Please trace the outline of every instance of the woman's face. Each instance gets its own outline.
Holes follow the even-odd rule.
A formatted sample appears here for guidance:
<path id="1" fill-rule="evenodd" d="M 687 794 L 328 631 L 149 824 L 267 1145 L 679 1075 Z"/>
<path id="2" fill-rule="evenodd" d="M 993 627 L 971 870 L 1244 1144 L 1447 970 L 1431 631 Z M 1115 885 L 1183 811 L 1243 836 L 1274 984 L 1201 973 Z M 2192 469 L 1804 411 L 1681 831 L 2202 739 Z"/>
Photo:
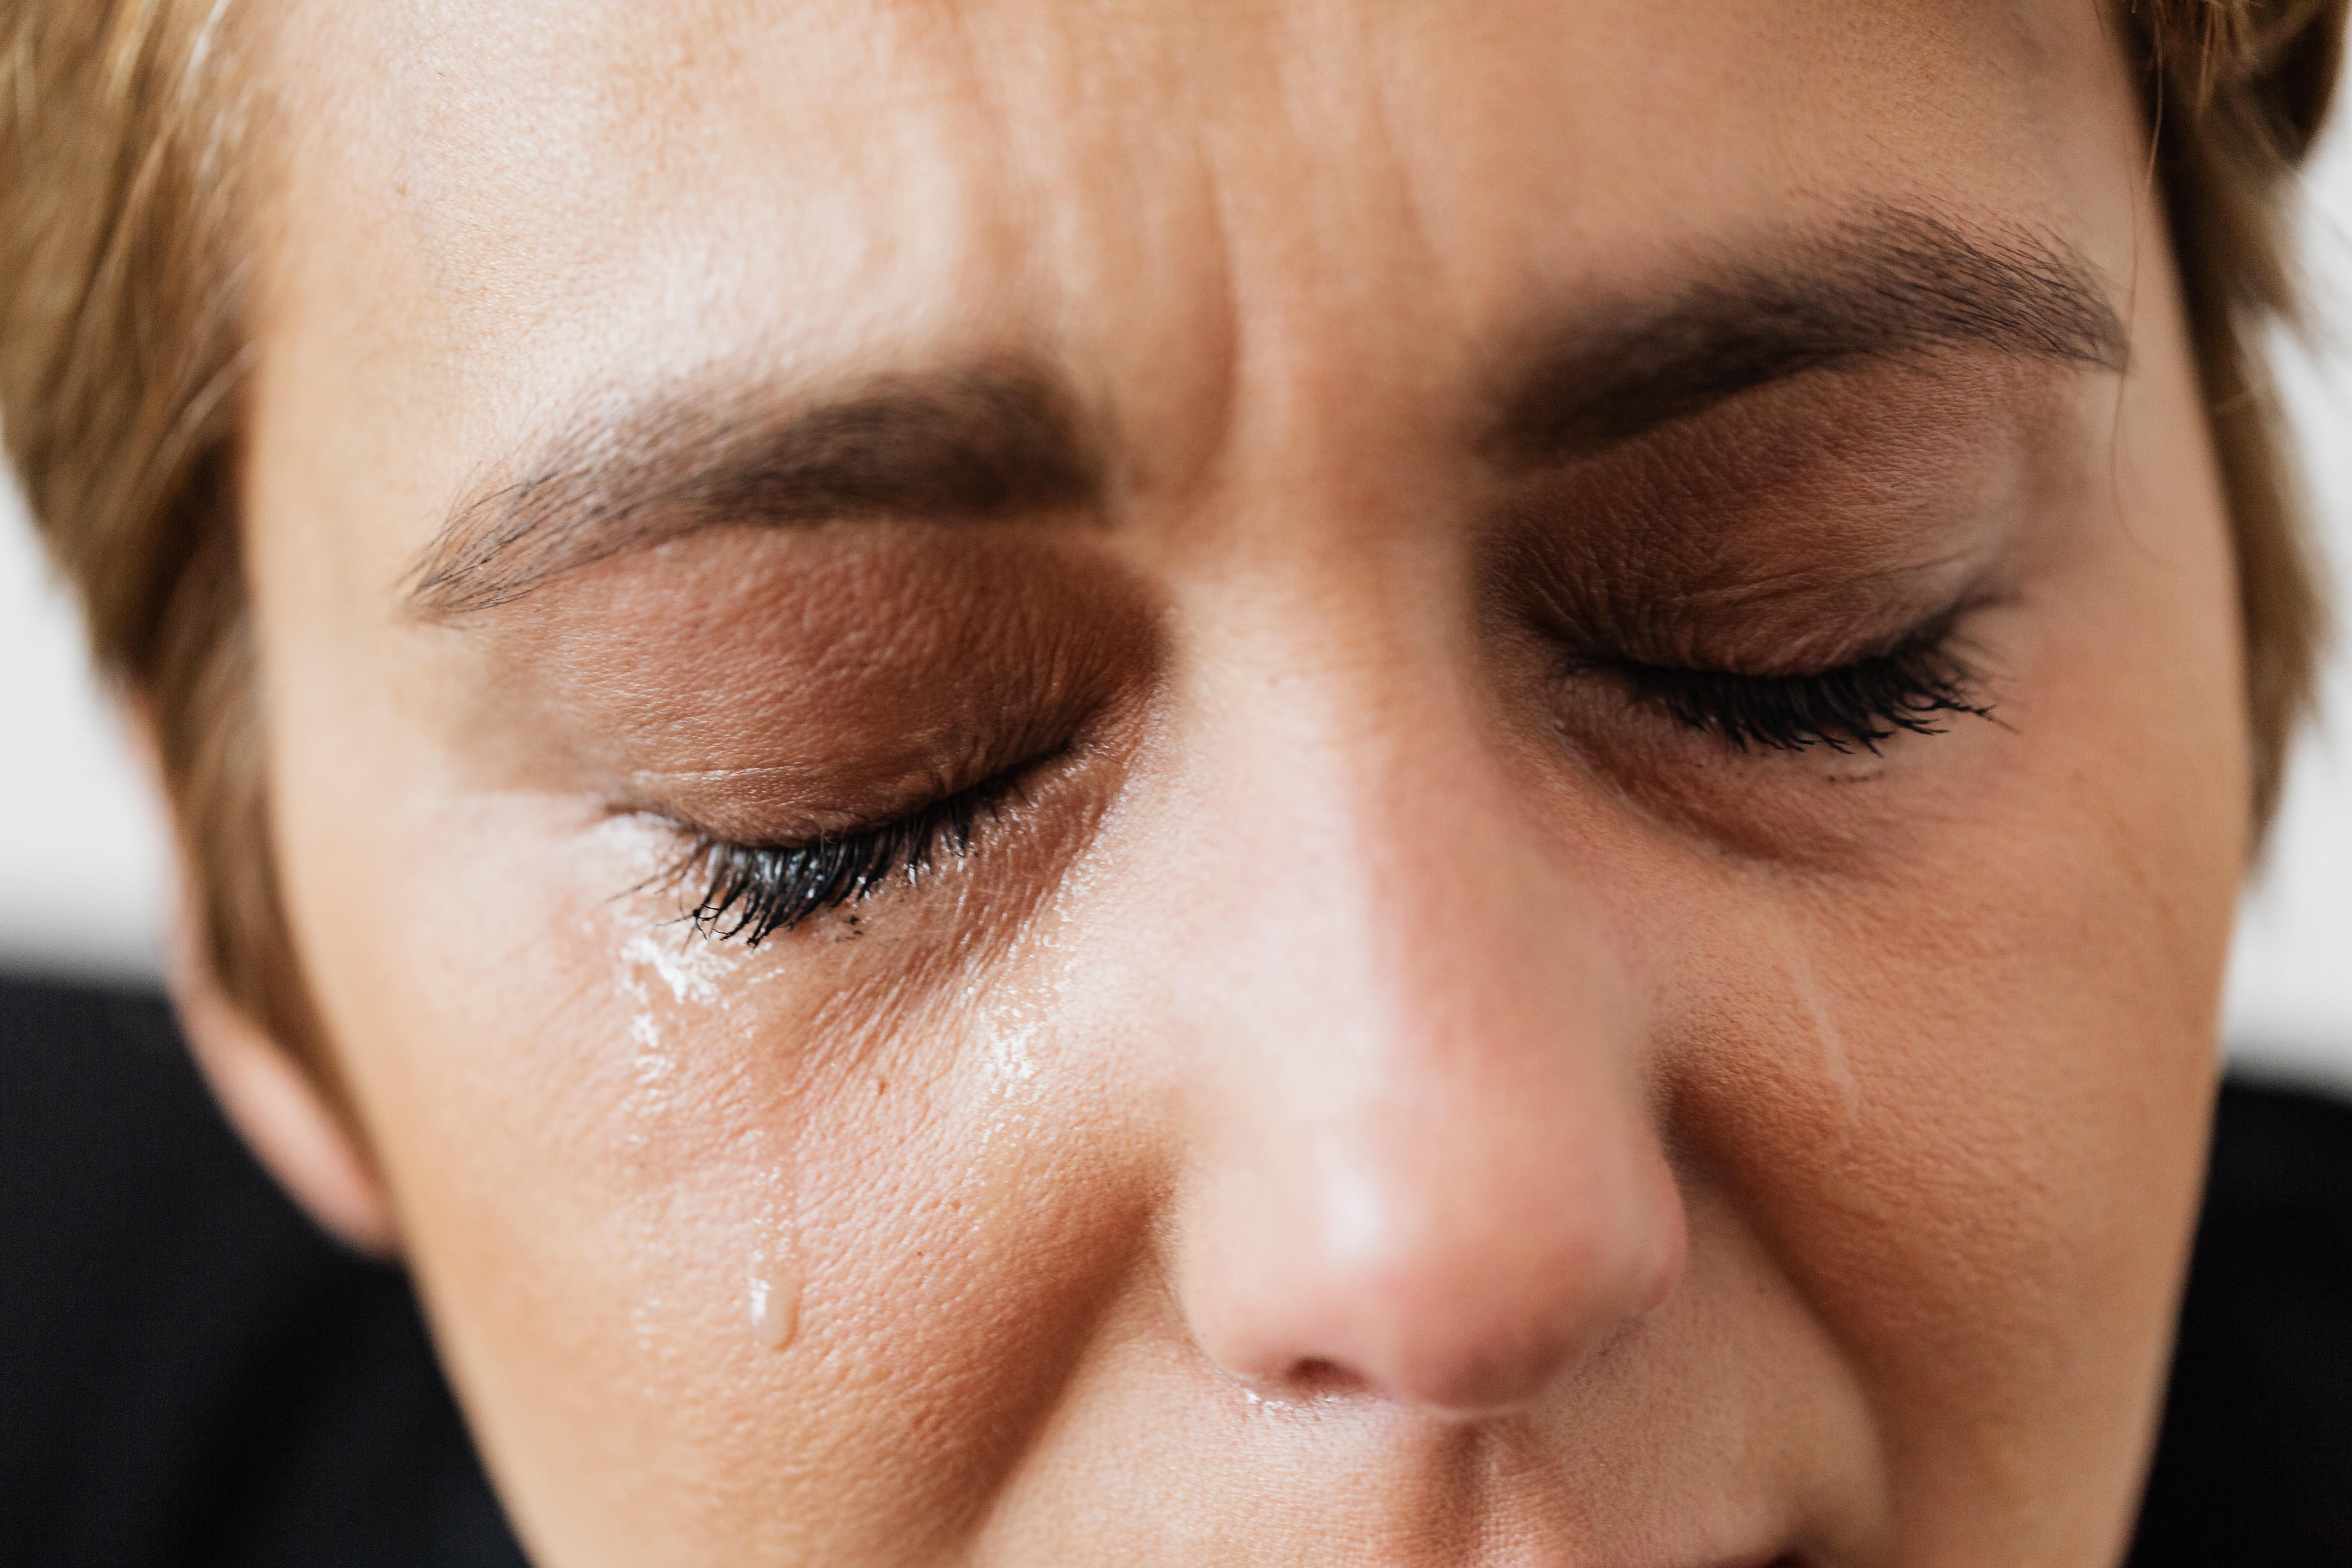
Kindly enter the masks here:
<path id="1" fill-rule="evenodd" d="M 247 482 L 278 860 L 300 962 L 458 1388 L 523 1534 L 546 1563 L 2090 1564 L 2119 1551 L 2149 1432 L 2200 1157 L 2225 928 L 2245 849 L 2247 769 L 2228 541 L 2133 94 L 2105 14 L 2088 1 L 1591 0 L 1462 4 L 447 4 L 308 6 L 271 26 L 259 79 L 279 95 Z"/>

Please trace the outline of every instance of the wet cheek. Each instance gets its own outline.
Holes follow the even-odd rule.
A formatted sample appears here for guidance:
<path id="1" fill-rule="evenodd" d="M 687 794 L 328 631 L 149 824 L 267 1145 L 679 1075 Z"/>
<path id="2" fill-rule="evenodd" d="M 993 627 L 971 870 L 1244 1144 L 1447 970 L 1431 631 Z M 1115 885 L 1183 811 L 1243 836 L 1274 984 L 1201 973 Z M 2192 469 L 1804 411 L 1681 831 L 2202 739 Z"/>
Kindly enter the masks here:
<path id="1" fill-rule="evenodd" d="M 344 793 L 333 811 L 290 812 L 289 874 L 320 1003 L 397 1206 L 413 1263 L 492 1456 L 552 1453 L 657 1489 L 698 1464 L 672 1430 L 724 1429 L 690 1413 L 725 1394 L 709 1377 L 711 1345 L 749 1348 L 751 1283 L 765 1279 L 774 1310 L 788 1308 L 791 1142 L 790 1016 L 772 993 L 750 1007 L 730 992 L 731 956 L 687 937 L 658 900 L 618 897 L 643 877 L 626 846 L 589 842 L 559 855 L 546 802 L 521 796 L 455 803 L 394 787 L 377 799 Z"/>
<path id="2" fill-rule="evenodd" d="M 722 1518 L 837 1519 L 870 1490 L 899 1499 L 898 1529 L 991 1483 L 999 1432 L 1044 1410 L 1083 1339 L 1077 1328 L 1139 1228 L 1108 1128 L 1067 1129 L 1056 1113 L 1106 1101 L 1057 1010 L 1063 963 L 1031 945 L 975 971 L 917 954 L 919 940 L 860 934 L 838 915 L 757 951 L 707 941 L 678 921 L 675 894 L 620 895 L 663 862 L 627 822 L 558 833 L 547 801 L 521 795 L 416 810 L 407 829 L 368 834 L 368 908 L 323 925 L 331 1007 L 454 1367 L 495 1463 L 512 1455 L 524 1512 L 567 1513 L 562 1475 L 628 1476 L 631 1499 L 596 1500 L 595 1515 L 678 1521 L 682 1498 L 719 1540 Z M 842 1454 L 858 1455 L 856 1477 L 834 1472 Z"/>

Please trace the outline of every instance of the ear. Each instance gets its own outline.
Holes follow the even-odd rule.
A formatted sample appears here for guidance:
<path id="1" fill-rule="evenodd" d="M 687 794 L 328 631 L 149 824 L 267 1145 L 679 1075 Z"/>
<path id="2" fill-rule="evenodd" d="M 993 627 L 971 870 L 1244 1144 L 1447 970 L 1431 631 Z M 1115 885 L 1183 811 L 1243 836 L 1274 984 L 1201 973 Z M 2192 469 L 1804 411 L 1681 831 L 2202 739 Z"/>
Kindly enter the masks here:
<path id="1" fill-rule="evenodd" d="M 249 1149 L 285 1191 L 320 1226 L 350 1247 L 373 1257 L 391 1258 L 398 1247 L 387 1196 L 361 1143 L 307 1070 L 220 990 L 195 934 L 198 928 L 185 897 L 168 945 L 167 981 L 191 1053 L 222 1110 Z"/>
<path id="2" fill-rule="evenodd" d="M 175 867 L 178 893 L 165 939 L 165 977 L 182 1031 L 195 1063 L 228 1121 L 272 1178 L 324 1229 L 359 1252 L 383 1258 L 395 1255 L 398 1240 L 386 1194 L 354 1127 L 323 1092 L 315 1076 L 223 991 L 205 947 L 201 895 L 184 847 Z M 135 693 L 126 704 L 127 736 L 159 798 L 164 800 L 153 712 L 148 702 Z"/>

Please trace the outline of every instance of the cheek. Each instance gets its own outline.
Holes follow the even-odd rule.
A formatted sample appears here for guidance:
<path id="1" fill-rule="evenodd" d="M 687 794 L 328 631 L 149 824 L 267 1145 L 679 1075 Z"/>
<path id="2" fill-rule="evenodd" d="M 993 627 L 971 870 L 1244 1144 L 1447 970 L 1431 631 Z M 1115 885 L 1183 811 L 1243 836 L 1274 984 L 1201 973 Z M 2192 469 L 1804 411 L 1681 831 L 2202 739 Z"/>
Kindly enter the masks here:
<path id="1" fill-rule="evenodd" d="M 692 1408 L 726 1389 L 712 1363 L 752 1343 L 743 1324 L 749 1282 L 789 1245 L 793 1137 L 789 1059 L 763 1045 L 744 1005 L 728 1000 L 730 960 L 664 923 L 674 909 L 628 892 L 660 863 L 605 829 L 551 831 L 560 809 L 532 796 L 441 798 L 388 755 L 365 773 L 382 793 L 341 795 L 331 811 L 285 810 L 289 882 L 313 985 L 394 1198 L 410 1259 L 492 1460 L 553 1450 L 644 1489 L 635 1506 L 693 1479 L 658 1428 L 703 1429 Z"/>
<path id="2" fill-rule="evenodd" d="M 668 863 L 666 836 L 541 795 L 439 795 L 388 754 L 364 772 L 381 793 L 285 813 L 289 884 L 316 988 L 367 1121 L 454 1375 L 518 1513 L 542 1541 L 595 1532 L 594 1561 L 619 1537 L 708 1542 L 715 1558 L 787 1528 L 834 1550 L 874 1529 L 877 1559 L 925 1519 L 946 1530 L 1009 1459 L 999 1435 L 1047 1407 L 1083 1338 L 1077 1326 L 1118 1276 L 1142 1226 L 1133 1131 L 1105 1112 L 1071 1126 L 1067 1108 L 1119 1105 L 1101 1064 L 1071 1044 L 1072 984 L 1045 910 L 1018 949 L 967 960 L 927 943 L 919 921 L 825 920 L 757 950 L 709 942 L 678 920 L 680 897 L 647 884 Z M 754 1299 L 790 1319 L 783 1333 L 761 1333 Z M 285 780 L 299 799 L 307 780 L 298 759 Z M 595 1497 L 577 1495 L 576 1477 L 600 1477 Z"/>
<path id="3" fill-rule="evenodd" d="M 2196 1195 L 2212 1080 L 2221 970 L 2245 844 L 2246 747 L 2224 537 L 2215 508 L 2198 505 L 2094 521 L 2085 549 L 2035 579 L 2025 611 L 2039 628 L 1999 708 L 2003 726 L 1948 791 L 1920 794 L 1893 853 L 1864 875 L 1761 877 L 1722 863 L 1702 868 L 1674 903 L 1693 918 L 1674 936 L 1682 998 L 1670 1047 L 1697 1163 L 1742 1198 L 1808 1296 L 1866 1368 L 1885 1410 L 1951 1475 L 1981 1470 L 1986 1455 L 1958 1452 L 2033 1417 L 2058 1455 L 2104 1456 L 2122 1475 L 2155 1378 Z"/>

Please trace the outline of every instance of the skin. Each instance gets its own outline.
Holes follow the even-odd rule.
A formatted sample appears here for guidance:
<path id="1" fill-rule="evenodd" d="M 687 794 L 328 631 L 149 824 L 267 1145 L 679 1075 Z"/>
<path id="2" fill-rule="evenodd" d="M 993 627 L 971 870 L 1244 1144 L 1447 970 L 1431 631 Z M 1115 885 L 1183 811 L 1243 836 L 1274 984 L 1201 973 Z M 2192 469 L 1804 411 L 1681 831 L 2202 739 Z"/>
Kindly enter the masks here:
<path id="1" fill-rule="evenodd" d="M 501 1493 L 541 1563 L 2071 1565 L 2119 1555 L 2146 1451 L 2200 1172 L 2227 922 L 2246 852 L 2247 753 L 2224 521 L 2131 90 L 2094 6 L 1625 0 L 1463 5 L 437 4 L 289 7 L 252 61 L 280 133 L 260 266 L 245 495 L 283 890 L 349 1120 L 181 965 L 198 1047 L 254 1142 L 331 1224 L 407 1261 Z M 416 572 L 465 509 L 654 389 L 694 410 L 780 406 L 879 376 L 1006 361 L 1045 367 L 1097 469 L 1055 505 L 682 531 L 462 613 L 419 605 Z M 1475 437 L 1538 321 L 1604 320 L 1750 253 L 1822 267 L 1850 215 L 1893 207 L 2042 237 L 2079 257 L 2129 337 L 2129 372 L 1965 346 L 1793 376 L 1562 462 L 1513 468 Z M 1980 707 L 1878 747 L 1734 748 L 1581 662 L 1605 621 L 1615 658 L 1796 675 L 1864 656 L 1949 605 Z M 752 946 L 698 932 L 679 823 L 757 843 L 843 832 L 1031 763 L 966 854 Z M 793 1311 L 782 1344 L 752 1328 L 754 1298 Z"/>

